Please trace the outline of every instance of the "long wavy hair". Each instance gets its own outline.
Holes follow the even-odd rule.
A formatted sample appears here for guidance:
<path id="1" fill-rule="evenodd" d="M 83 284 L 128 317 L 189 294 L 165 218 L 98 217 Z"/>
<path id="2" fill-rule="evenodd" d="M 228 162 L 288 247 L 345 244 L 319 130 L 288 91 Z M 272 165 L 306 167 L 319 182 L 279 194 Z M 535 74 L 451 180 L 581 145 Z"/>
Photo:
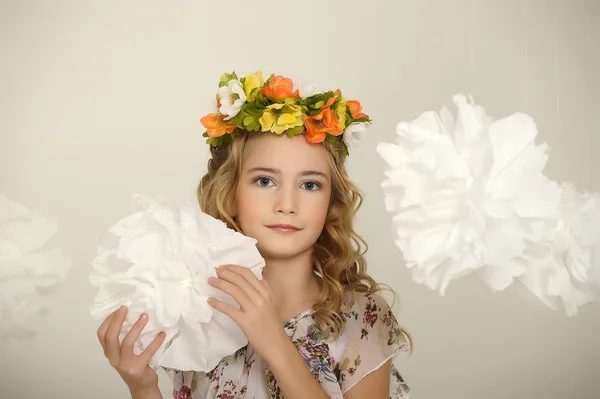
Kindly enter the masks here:
<path id="1" fill-rule="evenodd" d="M 336 140 L 335 142 L 323 142 L 328 154 L 332 175 L 332 190 L 330 203 L 323 230 L 313 249 L 313 269 L 323 280 L 322 291 L 316 303 L 313 307 L 316 323 L 326 338 L 339 336 L 345 327 L 345 322 L 341 314 L 345 292 L 350 291 L 372 294 L 384 289 L 392 292 L 395 300 L 397 295 L 391 287 L 376 282 L 367 272 L 367 267 L 364 255 L 368 248 L 364 239 L 357 234 L 353 227 L 354 218 L 363 201 L 362 194 L 349 178 L 344 163 L 345 158 L 341 142 Z M 208 162 L 208 171 L 202 178 L 197 191 L 200 207 L 203 212 L 223 221 L 231 228 L 241 232 L 240 227 L 231 215 L 233 207 L 237 185 L 242 172 L 242 165 L 247 156 L 246 144 L 260 133 L 244 132 L 229 143 L 218 146 L 210 146 L 211 157 Z M 412 344 L 412 340 L 407 331 L 401 330 L 405 336 Z"/>

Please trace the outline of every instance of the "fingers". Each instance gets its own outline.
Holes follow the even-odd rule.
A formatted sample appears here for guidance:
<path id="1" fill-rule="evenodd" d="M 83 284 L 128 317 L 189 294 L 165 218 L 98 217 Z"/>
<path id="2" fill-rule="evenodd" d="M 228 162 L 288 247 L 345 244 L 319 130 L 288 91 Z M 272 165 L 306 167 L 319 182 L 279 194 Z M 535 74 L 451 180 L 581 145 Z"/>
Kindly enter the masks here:
<path id="1" fill-rule="evenodd" d="M 109 327 L 114 316 L 114 314 L 118 311 L 114 311 L 102 322 L 97 331 L 97 336 L 100 343 L 103 349 L 105 357 L 107 355 L 106 344 L 105 339 L 106 341 L 106 334 Z"/>
<path id="2" fill-rule="evenodd" d="M 222 278 L 216 279 L 211 277 L 208 281 L 209 285 L 219 289 L 224 292 L 230 295 L 239 304 L 242 309 L 248 309 L 253 303 L 250 298 L 247 294 L 241 287 Z"/>
<path id="3" fill-rule="evenodd" d="M 239 316 L 241 311 L 237 309 L 233 306 L 226 303 L 216 298 L 210 297 L 207 302 L 212 307 L 228 316 L 235 322 L 239 325 Z"/>
<path id="4" fill-rule="evenodd" d="M 239 270 L 231 269 L 226 267 L 222 267 L 217 270 L 217 274 L 219 278 L 216 287 L 226 292 L 236 299 L 243 308 L 245 304 L 239 301 L 235 295 L 240 295 L 240 300 L 244 301 L 246 298 L 255 304 L 262 299 L 260 292 L 255 288 Z M 238 293 L 239 290 L 242 293 Z M 247 308 L 248 303 L 246 303 Z"/>
<path id="5" fill-rule="evenodd" d="M 146 325 L 148 321 L 148 314 L 142 314 L 131 328 L 125 337 L 121 345 L 120 352 L 120 357 L 125 357 L 132 358 L 134 354 L 133 351 L 133 347 L 141 332 Z"/>
<path id="6" fill-rule="evenodd" d="M 235 265 L 226 265 L 219 268 L 225 270 L 230 270 L 238 273 L 245 278 L 245 279 L 256 291 L 260 295 L 264 293 L 264 288 L 260 281 L 249 268 Z"/>
<path id="7" fill-rule="evenodd" d="M 114 315 L 106 333 L 105 343 L 106 345 L 107 358 L 113 367 L 118 364 L 120 351 L 120 346 L 119 337 L 122 327 L 122 326 L 127 314 L 127 306 L 122 306 Z"/>
<path id="8" fill-rule="evenodd" d="M 140 361 L 147 366 L 154 355 L 160 347 L 166 338 L 166 334 L 164 332 L 160 332 L 154 339 L 145 349 L 139 356 Z"/>

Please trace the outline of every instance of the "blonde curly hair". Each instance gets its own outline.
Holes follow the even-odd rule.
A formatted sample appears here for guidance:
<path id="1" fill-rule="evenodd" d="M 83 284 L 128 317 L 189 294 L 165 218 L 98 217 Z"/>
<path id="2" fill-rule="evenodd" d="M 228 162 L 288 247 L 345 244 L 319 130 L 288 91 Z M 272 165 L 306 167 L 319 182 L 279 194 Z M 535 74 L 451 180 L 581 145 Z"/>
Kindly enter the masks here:
<path id="1" fill-rule="evenodd" d="M 344 330 L 345 322 L 341 314 L 344 296 L 347 291 L 373 294 L 384 289 L 392 292 L 395 300 L 397 294 L 387 285 L 378 283 L 367 273 L 364 255 L 368 248 L 366 242 L 354 231 L 353 220 L 363 201 L 362 194 L 349 178 L 344 163 L 345 157 L 340 139 L 321 143 L 326 147 L 332 174 L 332 190 L 330 203 L 323 230 L 314 246 L 313 257 L 314 270 L 323 280 L 321 294 L 313 308 L 316 323 L 326 338 L 332 337 L 337 338 Z M 202 178 L 197 191 L 201 211 L 223 221 L 231 228 L 241 232 L 240 227 L 231 215 L 235 199 L 237 184 L 241 175 L 243 163 L 247 156 L 246 143 L 261 133 L 245 132 L 231 142 L 217 146 L 210 146 L 211 156 L 208 162 L 208 171 Z M 403 329 L 402 334 L 412 343 L 410 335 Z"/>

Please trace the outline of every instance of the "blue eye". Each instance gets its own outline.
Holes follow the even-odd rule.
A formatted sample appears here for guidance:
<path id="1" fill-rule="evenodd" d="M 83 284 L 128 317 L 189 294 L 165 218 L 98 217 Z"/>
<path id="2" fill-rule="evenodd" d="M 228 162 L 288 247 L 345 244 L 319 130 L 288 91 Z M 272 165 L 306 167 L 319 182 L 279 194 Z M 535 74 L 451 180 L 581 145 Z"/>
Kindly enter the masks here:
<path id="1" fill-rule="evenodd" d="M 310 191 L 314 191 L 320 188 L 320 186 L 319 184 L 315 182 L 310 181 L 308 182 L 303 183 L 303 187 L 307 190 Z"/>
<path id="2" fill-rule="evenodd" d="M 272 180 L 269 178 L 265 177 L 261 177 L 257 179 L 256 178 L 256 183 L 261 186 L 266 187 L 270 185 L 269 183 L 272 183 Z"/>

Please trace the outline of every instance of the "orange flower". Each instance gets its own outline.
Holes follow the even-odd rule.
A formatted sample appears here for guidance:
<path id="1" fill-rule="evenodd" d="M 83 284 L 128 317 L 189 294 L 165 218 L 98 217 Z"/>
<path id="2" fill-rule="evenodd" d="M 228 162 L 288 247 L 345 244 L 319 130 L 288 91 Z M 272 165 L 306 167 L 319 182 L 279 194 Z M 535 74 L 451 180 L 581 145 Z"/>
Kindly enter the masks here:
<path id="1" fill-rule="evenodd" d="M 336 137 L 344 132 L 337 117 L 335 112 L 331 108 L 331 106 L 336 99 L 335 97 L 331 97 L 328 101 L 320 110 L 319 114 L 312 116 L 303 115 L 304 123 L 306 130 L 306 140 L 310 143 L 320 143 L 324 141 L 327 133 Z"/>
<path id="2" fill-rule="evenodd" d="M 278 75 L 271 78 L 267 86 L 263 88 L 263 95 L 267 97 L 272 98 L 276 100 L 282 100 L 286 98 L 299 98 L 299 91 L 297 90 L 293 93 L 293 83 L 291 79 Z"/>
<path id="3" fill-rule="evenodd" d="M 226 133 L 231 134 L 236 127 L 235 125 L 231 125 L 224 121 L 226 115 L 216 114 L 209 114 L 203 117 L 202 117 L 200 121 L 203 126 L 207 129 L 207 133 L 209 137 L 221 137 Z"/>
<path id="4" fill-rule="evenodd" d="M 217 106 L 217 110 L 221 108 L 221 103 L 219 94 L 217 92 L 216 96 Z"/>
<path id="5" fill-rule="evenodd" d="M 362 106 L 359 101 L 354 100 L 350 100 L 346 102 L 346 104 L 350 111 L 351 115 L 353 119 L 367 118 L 368 120 L 369 116 L 361 112 L 362 110 Z"/>

